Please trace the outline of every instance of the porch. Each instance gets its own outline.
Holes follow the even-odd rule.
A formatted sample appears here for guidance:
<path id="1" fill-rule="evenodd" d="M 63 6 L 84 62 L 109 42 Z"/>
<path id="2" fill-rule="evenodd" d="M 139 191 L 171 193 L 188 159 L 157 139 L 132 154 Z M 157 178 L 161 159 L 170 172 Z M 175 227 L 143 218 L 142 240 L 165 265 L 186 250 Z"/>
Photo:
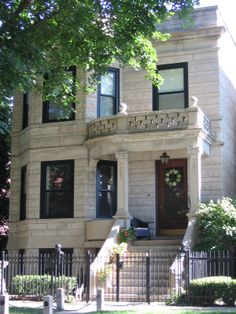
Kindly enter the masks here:
<path id="1" fill-rule="evenodd" d="M 89 163 L 91 167 L 95 168 L 99 161 L 111 161 L 117 163 L 117 206 L 115 210 L 115 214 L 111 215 L 114 219 L 123 219 L 128 222 L 131 216 L 136 216 L 145 221 L 153 221 L 150 225 L 152 238 L 159 236 L 184 237 L 183 241 L 191 246 L 194 236 L 195 214 L 198 205 L 201 200 L 201 172 L 202 156 L 209 156 L 212 139 L 209 119 L 205 116 L 199 107 L 195 105 L 186 109 L 124 114 L 119 114 L 115 116 L 93 120 L 88 125 L 88 134 Z M 167 192 L 167 175 L 172 176 L 172 168 L 180 178 L 179 190 L 174 186 L 169 185 Z M 109 233 L 108 223 L 100 221 L 86 223 L 86 225 L 97 224 L 101 226 L 93 230 L 104 230 L 103 241 Z M 170 156 L 169 165 L 161 165 L 160 158 L 164 151 Z M 93 233 L 93 240 L 88 233 L 85 245 L 87 247 L 96 241 L 96 237 Z M 175 195 L 179 194 L 178 198 L 172 199 L 170 189 L 175 190 Z M 173 213 L 173 205 L 178 203 L 177 209 Z M 167 196 L 169 204 L 169 209 L 167 212 Z M 99 233 L 97 240 L 102 236 Z M 139 171 L 142 167 L 143 174 Z"/>

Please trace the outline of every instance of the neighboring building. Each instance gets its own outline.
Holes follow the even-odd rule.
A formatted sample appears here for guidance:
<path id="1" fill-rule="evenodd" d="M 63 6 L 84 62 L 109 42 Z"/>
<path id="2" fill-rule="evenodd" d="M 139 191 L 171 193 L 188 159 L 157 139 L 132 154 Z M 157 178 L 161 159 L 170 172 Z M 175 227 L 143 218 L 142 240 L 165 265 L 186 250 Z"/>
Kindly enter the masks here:
<path id="1" fill-rule="evenodd" d="M 225 196 L 233 196 L 236 191 L 235 125 L 236 103 L 236 80 L 232 73 L 232 69 L 236 69 L 236 61 L 233 57 L 236 53 L 235 43 L 223 21 L 217 6 L 195 9 L 193 16 L 193 25 L 188 29 L 181 27 L 182 21 L 175 17 L 162 24 L 161 30 L 172 33 L 169 41 L 156 43 L 159 59 L 157 69 L 165 80 L 159 90 L 144 78 L 145 73 L 131 68 L 120 69 L 114 65 L 109 70 L 107 74 L 101 77 L 97 92 L 91 95 L 78 95 L 75 111 L 61 108 L 54 104 L 44 103 L 37 92 L 16 95 L 13 118 L 10 221 L 11 227 L 9 249 L 45 252 L 59 243 L 70 252 L 80 252 L 87 248 L 100 248 L 108 235 L 115 219 L 133 216 L 150 222 L 151 236 L 185 236 L 184 241 L 191 243 L 194 234 L 195 212 L 200 202 Z M 170 158 L 167 164 L 161 163 L 160 158 L 165 152 Z M 72 68 L 71 73 L 83 78 L 78 69 Z M 124 103 L 121 112 L 119 110 L 119 103 Z"/>

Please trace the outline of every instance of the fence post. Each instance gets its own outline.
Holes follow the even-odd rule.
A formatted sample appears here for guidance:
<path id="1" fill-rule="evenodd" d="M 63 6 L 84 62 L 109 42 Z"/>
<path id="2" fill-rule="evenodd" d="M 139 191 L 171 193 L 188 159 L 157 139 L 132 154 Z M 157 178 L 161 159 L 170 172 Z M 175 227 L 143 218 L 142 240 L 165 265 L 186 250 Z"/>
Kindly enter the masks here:
<path id="1" fill-rule="evenodd" d="M 88 303 L 90 300 L 90 256 L 88 252 L 86 252 L 85 261 L 86 265 L 85 266 L 86 270 L 86 274 L 87 274 L 85 278 L 86 295 L 86 302 Z"/>
<path id="2" fill-rule="evenodd" d="M 150 303 L 150 252 L 147 252 L 146 255 L 146 301 L 149 305 Z"/>
<path id="3" fill-rule="evenodd" d="M 3 295 L 0 295 L 0 314 L 9 314 L 9 295 L 7 294 Z"/>
<path id="4" fill-rule="evenodd" d="M 4 290 L 4 251 L 0 251 L 1 255 L 1 295 L 3 295 L 5 291 Z"/>
<path id="5" fill-rule="evenodd" d="M 44 305 L 43 310 L 43 314 L 53 314 L 53 300 L 52 296 L 48 295 L 49 296 L 45 296 L 44 298 L 43 307 Z"/>
<path id="6" fill-rule="evenodd" d="M 120 258 L 119 254 L 116 254 L 116 302 L 119 302 L 120 296 Z"/>
<path id="7" fill-rule="evenodd" d="M 56 291 L 56 299 L 57 309 L 60 310 L 64 310 L 65 308 L 65 292 L 63 288 L 57 288 Z"/>
<path id="8" fill-rule="evenodd" d="M 189 257 L 190 252 L 188 248 L 183 248 L 183 252 L 185 255 L 185 272 L 186 276 L 185 281 L 185 285 L 186 287 L 185 288 L 187 297 L 187 301 L 189 305 L 190 304 L 189 287 L 190 280 L 189 276 L 190 268 L 189 270 L 190 266 L 189 260 L 190 255 Z"/>

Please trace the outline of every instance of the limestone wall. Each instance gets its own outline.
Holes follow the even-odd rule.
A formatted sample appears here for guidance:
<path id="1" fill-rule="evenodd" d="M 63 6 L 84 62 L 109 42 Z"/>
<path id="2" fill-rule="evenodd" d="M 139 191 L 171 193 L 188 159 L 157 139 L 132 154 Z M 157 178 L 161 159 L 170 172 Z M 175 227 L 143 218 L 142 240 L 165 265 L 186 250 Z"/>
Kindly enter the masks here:
<path id="1" fill-rule="evenodd" d="M 87 123 L 96 117 L 96 91 L 88 95 L 78 94 L 75 121 L 42 124 L 42 98 L 37 92 L 30 93 L 29 126 L 22 131 L 22 94 L 16 94 L 13 121 L 12 152 L 12 175 L 10 215 L 11 223 L 11 236 L 9 248 L 39 248 L 54 247 L 55 243 L 60 242 L 65 247 L 82 248 L 85 240 L 85 220 L 96 218 L 96 165 L 98 160 L 92 158 L 87 141 Z M 195 95 L 198 99 L 198 105 L 211 121 L 214 139 L 209 156 L 202 156 L 202 180 L 201 184 L 202 200 L 215 199 L 223 195 L 235 194 L 235 96 L 235 84 L 232 80 L 225 61 L 219 61 L 219 57 L 226 61 L 227 49 L 223 49 L 225 42 L 222 36 L 223 29 L 215 26 L 222 25 L 216 8 L 205 10 L 200 9 L 194 13 L 198 20 L 193 28 L 194 32 L 186 32 L 180 27 L 176 18 L 170 23 L 163 26 L 168 30 L 178 30 L 181 34 L 174 34 L 170 40 L 164 43 L 155 43 L 159 58 L 159 64 L 167 64 L 187 62 L 188 66 L 189 98 Z M 157 148 L 153 139 L 153 151 L 144 148 L 146 139 L 138 134 L 131 135 L 137 140 L 129 142 L 133 152 L 129 153 L 129 206 L 130 214 L 145 220 L 156 220 L 156 181 L 155 162 L 166 148 L 165 144 L 171 146 L 171 158 L 187 158 L 187 146 L 181 150 L 173 133 L 178 131 L 169 131 L 169 143 L 167 138 L 161 140 L 162 146 Z M 59 160 L 70 159 L 75 160 L 74 191 L 74 219 L 39 219 L 40 211 L 40 177 L 41 161 Z M 120 84 L 121 90 L 120 101 L 128 104 L 128 113 L 147 111 L 152 111 L 152 84 L 144 78 L 144 71 L 137 71 L 130 68 L 120 70 Z M 27 201 L 26 220 L 19 222 L 20 193 L 20 169 L 27 164 Z M 107 143 L 114 151 L 104 149 L 102 159 L 114 159 L 114 153 L 123 149 L 122 142 L 128 139 L 124 136 L 120 136 L 115 142 L 111 137 Z M 154 235 L 155 222 L 151 227 Z"/>

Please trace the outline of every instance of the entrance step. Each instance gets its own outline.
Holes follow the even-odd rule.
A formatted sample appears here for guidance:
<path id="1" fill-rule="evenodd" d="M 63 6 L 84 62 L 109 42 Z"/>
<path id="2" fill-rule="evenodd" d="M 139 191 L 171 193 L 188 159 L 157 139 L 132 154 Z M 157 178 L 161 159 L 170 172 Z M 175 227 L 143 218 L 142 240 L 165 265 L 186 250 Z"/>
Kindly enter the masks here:
<path id="1" fill-rule="evenodd" d="M 145 252 L 129 252 L 121 258 L 121 264 L 119 270 L 119 288 L 117 288 L 117 273 L 115 270 L 109 279 L 105 288 L 105 299 L 111 301 L 115 301 L 117 290 L 118 292 L 120 301 L 124 301 L 145 302 L 147 299 L 147 293 L 149 293 L 151 299 L 160 302 L 164 302 L 171 297 L 171 273 L 170 268 L 176 257 L 177 250 L 173 251 L 169 250 L 163 250 L 163 248 L 159 251 L 153 252 L 147 256 Z M 165 242 L 166 239 L 161 239 L 162 245 L 166 244 L 170 244 L 169 239 Z M 154 240 L 149 240 L 151 243 L 156 245 L 160 239 L 156 239 Z M 148 241 L 134 241 L 143 244 Z M 143 246 L 135 248 L 143 250 Z M 179 241 L 178 245 L 181 241 L 181 239 L 174 239 Z M 147 291 L 147 284 L 149 285 L 149 289 Z"/>
<path id="2" fill-rule="evenodd" d="M 130 241 L 128 245 L 128 251 L 130 252 L 143 253 L 151 251 L 151 252 L 155 252 L 162 251 L 160 252 L 167 251 L 178 251 L 181 245 L 181 244 L 183 237 L 178 237 L 180 236 L 173 237 L 161 236 L 153 239 L 148 240 L 142 239 L 144 240 L 138 240 Z"/>

